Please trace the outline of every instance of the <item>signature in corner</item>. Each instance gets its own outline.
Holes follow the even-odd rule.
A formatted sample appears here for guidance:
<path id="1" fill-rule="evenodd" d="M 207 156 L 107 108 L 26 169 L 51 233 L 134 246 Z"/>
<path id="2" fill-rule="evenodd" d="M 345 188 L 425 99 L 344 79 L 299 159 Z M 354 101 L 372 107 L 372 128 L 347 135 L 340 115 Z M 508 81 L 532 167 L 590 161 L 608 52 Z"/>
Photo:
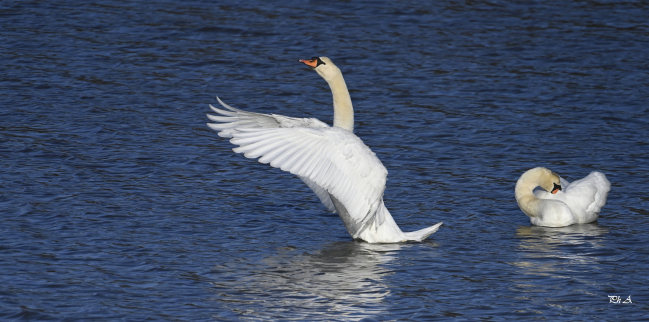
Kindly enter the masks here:
<path id="1" fill-rule="evenodd" d="M 613 296 L 609 295 L 609 303 L 620 304 L 621 302 L 621 297 L 619 296 Z M 621 304 L 632 304 L 631 297 L 629 294 L 628 298 Z"/>

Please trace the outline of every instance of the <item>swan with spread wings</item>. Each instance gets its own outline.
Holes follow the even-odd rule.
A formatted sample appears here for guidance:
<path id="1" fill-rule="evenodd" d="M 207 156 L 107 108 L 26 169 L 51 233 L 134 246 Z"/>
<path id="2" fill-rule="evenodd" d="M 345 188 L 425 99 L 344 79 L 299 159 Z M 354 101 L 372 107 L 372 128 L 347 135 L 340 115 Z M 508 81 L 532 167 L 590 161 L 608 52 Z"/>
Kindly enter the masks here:
<path id="1" fill-rule="evenodd" d="M 439 229 L 441 223 L 413 232 L 402 232 L 383 203 L 383 196 L 388 172 L 373 152 L 353 133 L 354 115 L 351 99 L 340 69 L 328 57 L 313 57 L 311 60 L 299 60 L 314 70 L 327 81 L 332 91 L 334 111 L 334 123 L 332 127 L 314 118 L 296 118 L 273 114 L 264 114 L 249 112 L 234 108 L 217 99 L 223 108 L 210 107 L 217 115 L 207 115 L 213 123 L 208 123 L 209 127 L 217 131 L 220 136 L 230 138 L 230 142 L 239 147 L 232 149 L 238 153 L 243 153 L 246 158 L 259 158 L 260 163 L 268 163 L 272 166 L 297 175 L 314 191 L 321 201 L 330 211 L 338 213 L 351 237 L 371 243 L 394 243 L 410 241 L 422 241 Z"/>

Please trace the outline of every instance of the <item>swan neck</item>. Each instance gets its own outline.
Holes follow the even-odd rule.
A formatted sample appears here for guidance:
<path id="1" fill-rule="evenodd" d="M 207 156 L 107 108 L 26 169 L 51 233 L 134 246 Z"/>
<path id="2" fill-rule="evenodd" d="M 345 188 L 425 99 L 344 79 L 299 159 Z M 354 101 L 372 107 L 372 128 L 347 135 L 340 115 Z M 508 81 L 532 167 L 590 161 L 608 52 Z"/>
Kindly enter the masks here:
<path id="1" fill-rule="evenodd" d="M 354 127 L 354 114 L 351 99 L 344 79 L 341 73 L 337 73 L 336 75 L 327 81 L 332 91 L 334 112 L 334 126 L 342 128 L 352 132 Z"/>
<path id="2" fill-rule="evenodd" d="M 538 178 L 534 177 L 533 174 L 528 171 L 520 177 L 516 184 L 515 191 L 515 196 L 518 204 L 522 211 L 526 214 L 531 217 L 535 217 L 539 215 L 537 210 L 538 206 L 537 206 L 540 199 L 535 196 L 533 192 L 534 188 L 538 187 Z"/>

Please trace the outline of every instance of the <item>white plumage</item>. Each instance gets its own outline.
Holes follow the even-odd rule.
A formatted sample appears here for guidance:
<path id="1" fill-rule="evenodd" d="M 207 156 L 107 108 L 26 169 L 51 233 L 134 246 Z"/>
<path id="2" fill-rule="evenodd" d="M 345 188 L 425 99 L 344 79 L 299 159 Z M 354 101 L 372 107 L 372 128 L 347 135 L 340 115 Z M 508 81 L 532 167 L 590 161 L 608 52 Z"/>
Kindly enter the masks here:
<path id="1" fill-rule="evenodd" d="M 531 223 L 538 226 L 561 227 L 576 224 L 590 223 L 596 221 L 602 208 L 605 204 L 610 187 L 610 183 L 604 174 L 594 171 L 586 177 L 571 183 L 545 168 L 540 167 L 529 170 L 521 176 L 516 185 L 516 198 L 521 208 L 530 218 Z"/>
<path id="2" fill-rule="evenodd" d="M 341 72 L 327 57 L 320 57 L 309 60 L 301 61 L 316 70 L 330 85 L 334 100 L 334 126 L 330 127 L 326 124 L 314 118 L 294 118 L 273 114 L 269 115 L 248 112 L 233 108 L 217 98 L 219 102 L 225 109 L 220 109 L 210 106 L 220 116 L 208 115 L 209 120 L 217 123 L 207 125 L 224 137 L 231 137 L 231 143 L 240 146 L 232 150 L 249 158 L 259 158 L 260 163 L 268 163 L 272 166 L 297 175 L 311 188 L 330 211 L 337 211 L 344 223 L 347 230 L 353 238 L 373 243 L 388 243 L 408 241 L 422 241 L 437 230 L 442 223 L 411 233 L 403 233 L 396 224 L 384 204 L 382 199 L 387 176 L 387 171 L 375 154 L 353 133 L 353 107 Z"/>

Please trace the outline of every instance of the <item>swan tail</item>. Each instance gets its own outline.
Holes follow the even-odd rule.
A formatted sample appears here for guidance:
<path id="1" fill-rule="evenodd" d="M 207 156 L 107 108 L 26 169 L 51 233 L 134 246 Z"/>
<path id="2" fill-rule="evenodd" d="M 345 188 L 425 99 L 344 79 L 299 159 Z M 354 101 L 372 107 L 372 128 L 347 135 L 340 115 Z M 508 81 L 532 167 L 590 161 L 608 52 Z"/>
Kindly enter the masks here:
<path id="1" fill-rule="evenodd" d="M 439 228 L 443 223 L 444 222 L 440 222 L 434 225 L 417 231 L 404 233 L 405 236 L 407 241 L 418 241 L 420 242 L 424 240 L 437 231 Z"/>

